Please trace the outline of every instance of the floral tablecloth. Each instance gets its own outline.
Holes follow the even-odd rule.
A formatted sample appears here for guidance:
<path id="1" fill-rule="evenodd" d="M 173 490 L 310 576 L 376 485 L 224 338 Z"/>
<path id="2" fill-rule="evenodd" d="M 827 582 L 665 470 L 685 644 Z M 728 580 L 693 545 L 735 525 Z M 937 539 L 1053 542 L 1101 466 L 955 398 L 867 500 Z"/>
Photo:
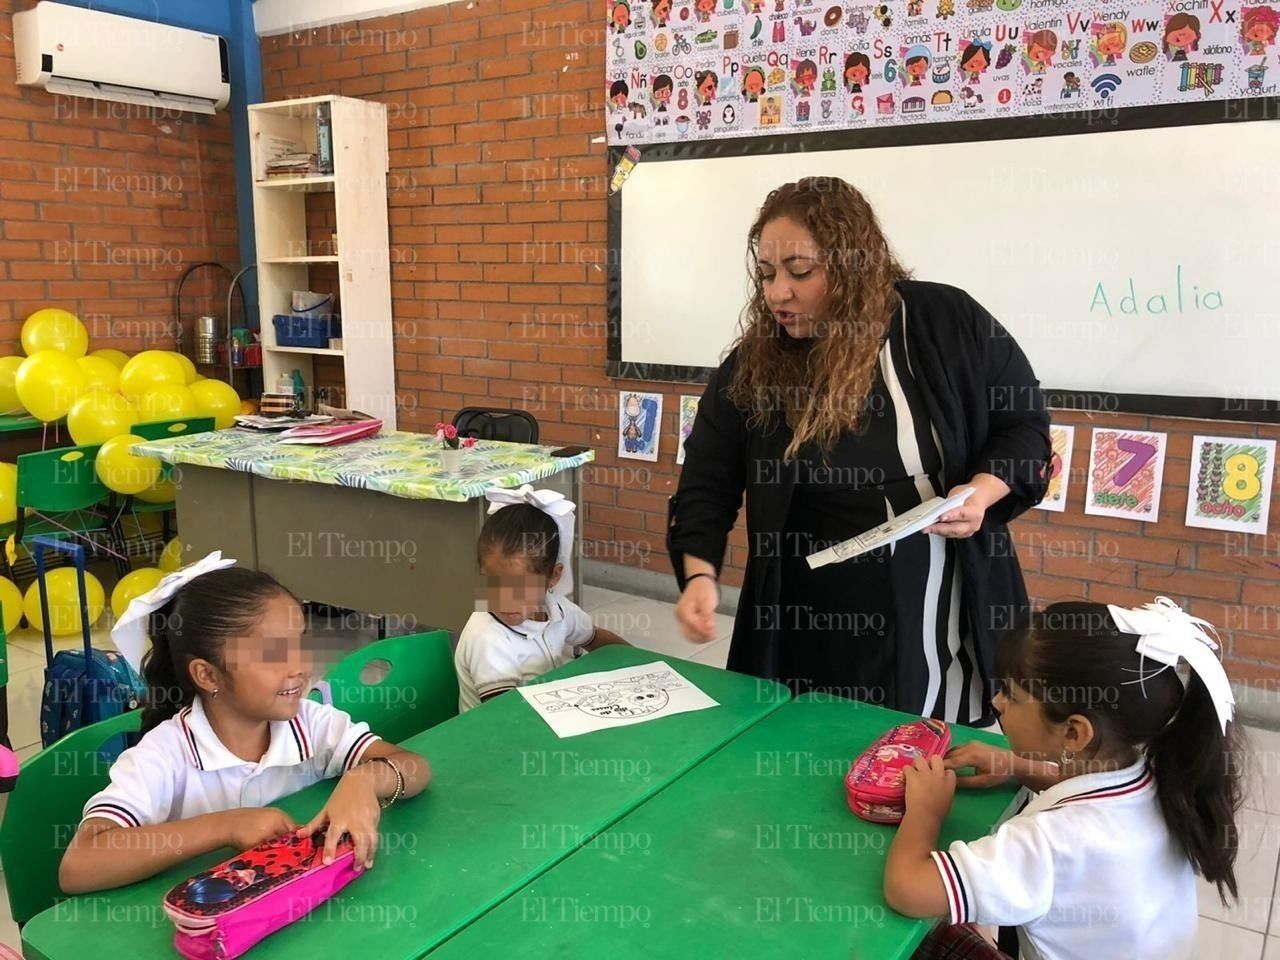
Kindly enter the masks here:
<path id="1" fill-rule="evenodd" d="M 172 464 L 184 464 L 245 472 L 272 479 L 303 481 L 372 490 L 403 498 L 460 501 L 481 497 L 490 486 L 515 487 L 540 480 L 595 460 L 593 450 L 571 457 L 550 457 L 553 447 L 483 440 L 464 453 L 461 467 L 454 473 L 445 472 L 438 439 L 426 434 L 387 430 L 373 438 L 327 447 L 279 443 L 278 435 L 230 429 L 136 444 L 133 453 L 158 457 Z"/>

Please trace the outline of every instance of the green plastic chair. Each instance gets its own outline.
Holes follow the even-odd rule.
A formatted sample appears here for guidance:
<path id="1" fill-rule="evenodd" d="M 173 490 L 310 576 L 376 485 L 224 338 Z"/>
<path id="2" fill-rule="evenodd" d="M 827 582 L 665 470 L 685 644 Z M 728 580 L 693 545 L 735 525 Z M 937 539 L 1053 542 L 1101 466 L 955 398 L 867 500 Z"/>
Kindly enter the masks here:
<path id="1" fill-rule="evenodd" d="M 87 533 L 105 530 L 114 542 L 115 497 L 97 477 L 94 465 L 99 445 L 60 448 L 20 455 L 17 459 L 17 520 L 0 525 L 0 544 L 13 535 L 15 551 L 35 536 L 42 535 L 62 539 L 78 538 Z M 41 518 L 27 519 L 27 509 L 40 512 Z"/>
<path id="2" fill-rule="evenodd" d="M 110 738 L 140 730 L 141 710 L 133 710 L 77 730 L 22 763 L 16 787 L 9 796 L 0 831 L 0 863 L 4 870 L 9 903 L 14 921 L 20 926 L 64 896 L 57 883 L 60 861 L 80 821 L 85 802 L 109 782 L 110 763 L 98 752 Z"/>
<path id="3" fill-rule="evenodd" d="M 130 429 L 130 433 L 150 441 L 213 431 L 215 427 L 215 419 L 211 417 L 193 417 L 182 419 L 149 422 L 136 424 Z M 135 515 L 163 513 L 163 539 L 167 543 L 172 536 L 171 521 L 176 505 L 174 501 L 155 503 L 130 498 L 125 511 Z M 161 479 L 170 479 L 174 465 L 162 461 Z"/>
<path id="4" fill-rule="evenodd" d="M 457 715 L 459 692 L 448 630 L 439 630 L 377 641 L 346 656 L 327 673 L 321 686 L 327 685 L 333 706 L 348 713 L 354 720 L 368 723 L 372 731 L 390 743 L 399 743 L 420 732 Z M 385 677 L 373 684 L 361 679 L 366 667 L 379 661 L 390 665 Z"/>

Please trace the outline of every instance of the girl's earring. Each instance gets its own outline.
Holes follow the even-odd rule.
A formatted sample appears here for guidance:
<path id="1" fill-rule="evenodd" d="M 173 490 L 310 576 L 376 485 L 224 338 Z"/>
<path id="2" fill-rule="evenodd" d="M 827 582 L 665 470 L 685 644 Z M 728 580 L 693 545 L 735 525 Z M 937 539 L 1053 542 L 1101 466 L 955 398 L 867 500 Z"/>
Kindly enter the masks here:
<path id="1" fill-rule="evenodd" d="M 1074 753 L 1064 748 L 1060 756 L 1059 765 L 1061 770 L 1073 762 L 1075 757 Z"/>
<path id="2" fill-rule="evenodd" d="M 215 686 L 211 692 L 212 698 L 216 699 L 219 694 L 219 689 Z"/>

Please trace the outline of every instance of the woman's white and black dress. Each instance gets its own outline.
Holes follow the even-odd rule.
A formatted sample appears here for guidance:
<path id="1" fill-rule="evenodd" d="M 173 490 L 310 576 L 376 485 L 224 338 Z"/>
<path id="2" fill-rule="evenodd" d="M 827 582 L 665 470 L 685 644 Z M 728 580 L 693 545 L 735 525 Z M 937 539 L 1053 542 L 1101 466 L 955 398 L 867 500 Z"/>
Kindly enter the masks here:
<path id="1" fill-rule="evenodd" d="M 916 535 L 852 560 L 810 569 L 805 556 L 861 533 L 944 492 L 941 456 L 907 353 L 901 311 L 892 320 L 881 354 L 861 433 L 844 435 L 827 457 L 802 456 L 786 466 L 794 486 L 784 533 L 779 601 L 773 613 L 784 633 L 779 648 L 779 677 L 797 694 L 817 690 L 951 721 L 979 721 L 986 708 L 983 683 L 966 617 L 961 616 L 962 597 L 954 542 L 935 535 Z"/>
<path id="2" fill-rule="evenodd" d="M 748 553 L 728 663 L 729 669 L 784 682 L 797 691 L 824 690 L 950 721 L 990 724 L 995 645 L 1000 631 L 1013 626 L 1028 610 L 1027 595 L 1007 523 L 1043 497 L 1051 452 L 1045 404 L 1031 366 L 1010 334 L 967 293 L 951 286 L 904 280 L 897 285 L 902 300 L 885 341 L 863 431 L 842 438 L 824 463 L 809 451 L 790 462 L 783 457 L 792 432 L 778 417 L 757 424 L 727 396 L 739 355 L 736 349 L 712 372 L 699 405 L 676 495 L 670 499 L 667 543 L 680 589 L 684 589 L 684 554 L 707 560 L 719 570 L 745 494 Z M 976 473 L 994 474 L 1010 486 L 1010 494 L 988 508 L 980 530 L 970 538 L 944 539 L 917 533 L 871 556 L 810 570 L 803 557 L 969 481 Z"/>

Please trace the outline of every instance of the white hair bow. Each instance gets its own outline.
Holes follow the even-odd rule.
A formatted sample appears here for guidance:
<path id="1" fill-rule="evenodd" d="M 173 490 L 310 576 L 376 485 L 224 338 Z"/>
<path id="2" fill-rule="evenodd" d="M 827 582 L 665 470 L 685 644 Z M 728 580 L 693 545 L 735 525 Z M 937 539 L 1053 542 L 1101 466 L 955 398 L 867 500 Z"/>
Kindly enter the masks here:
<path id="1" fill-rule="evenodd" d="M 1108 604 L 1108 609 L 1118 629 L 1124 632 L 1139 635 L 1137 650 L 1141 657 L 1156 660 L 1165 666 L 1151 674 L 1143 674 L 1136 682 L 1140 683 L 1170 667 L 1177 667 L 1179 660 L 1184 660 L 1203 682 L 1213 701 L 1224 735 L 1229 721 L 1233 718 L 1235 701 L 1227 675 L 1217 654 L 1219 648 L 1214 627 L 1206 621 L 1189 615 L 1167 597 L 1159 596 L 1154 601 L 1139 608 L 1123 608 Z"/>
<path id="2" fill-rule="evenodd" d="M 574 586 L 570 561 L 574 536 L 575 518 L 575 504 L 561 493 L 550 490 L 536 490 L 528 483 L 516 489 L 490 488 L 485 494 L 490 503 L 487 513 L 492 514 L 512 504 L 527 503 L 549 515 L 556 524 L 559 536 L 559 548 L 557 560 L 562 566 L 562 575 L 552 592 L 561 595 L 568 595 Z"/>
<path id="3" fill-rule="evenodd" d="M 238 562 L 233 559 L 223 559 L 220 551 L 214 551 L 202 559 L 165 576 L 156 587 L 147 593 L 134 598 L 111 630 L 111 638 L 120 653 L 135 671 L 141 672 L 141 665 L 148 638 L 149 615 L 164 606 L 183 585 L 208 572 L 233 566 Z"/>

